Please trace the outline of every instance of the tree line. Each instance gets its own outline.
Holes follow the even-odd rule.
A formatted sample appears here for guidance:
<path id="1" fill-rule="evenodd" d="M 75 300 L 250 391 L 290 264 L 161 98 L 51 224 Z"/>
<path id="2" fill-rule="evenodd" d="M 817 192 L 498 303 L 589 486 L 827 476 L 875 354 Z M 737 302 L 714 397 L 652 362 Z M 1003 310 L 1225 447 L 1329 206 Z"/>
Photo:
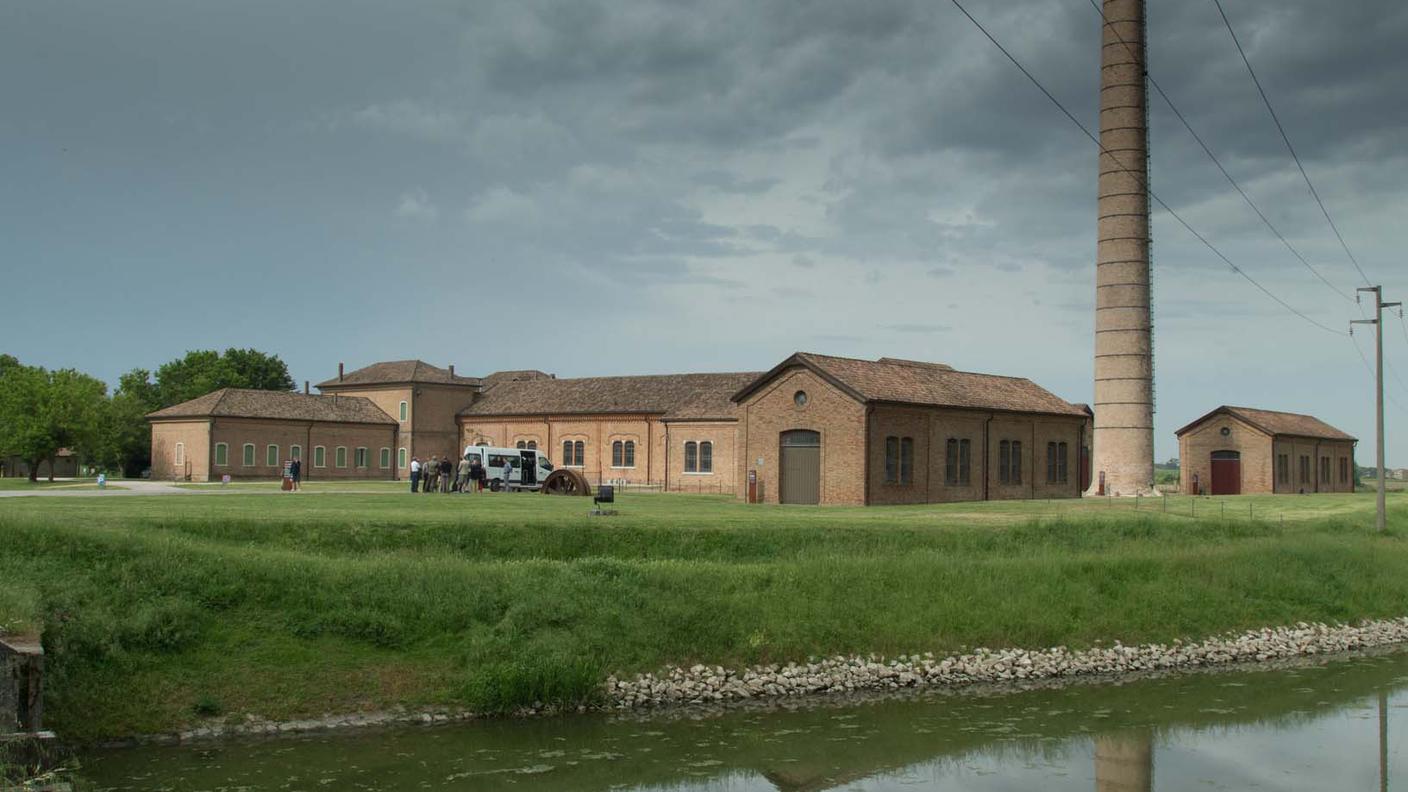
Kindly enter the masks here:
<path id="1" fill-rule="evenodd" d="M 51 479 L 58 450 L 66 448 L 78 454 L 89 467 L 134 478 L 150 467 L 150 432 L 145 415 L 225 387 L 291 391 L 296 387 L 285 363 L 277 357 L 254 349 L 228 349 L 222 353 L 214 350 L 192 351 L 151 371 L 139 368 L 123 374 L 111 395 L 105 382 L 75 369 L 50 369 L 23 364 L 12 355 L 0 354 L 0 458 L 16 457 L 28 464 L 30 480 L 35 480 L 41 463 L 48 461 Z"/>

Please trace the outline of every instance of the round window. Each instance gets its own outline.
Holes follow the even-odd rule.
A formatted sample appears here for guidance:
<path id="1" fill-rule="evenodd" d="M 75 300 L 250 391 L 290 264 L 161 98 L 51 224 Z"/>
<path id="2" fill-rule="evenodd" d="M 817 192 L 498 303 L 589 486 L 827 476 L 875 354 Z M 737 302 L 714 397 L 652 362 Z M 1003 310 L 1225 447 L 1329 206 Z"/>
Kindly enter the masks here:
<path id="1" fill-rule="evenodd" d="M 797 407 L 805 407 L 808 402 L 808 396 L 805 391 L 799 390 L 794 395 L 794 402 Z"/>
<path id="2" fill-rule="evenodd" d="M 1230 435 L 1230 427 L 1221 427 L 1220 434 L 1225 437 Z"/>

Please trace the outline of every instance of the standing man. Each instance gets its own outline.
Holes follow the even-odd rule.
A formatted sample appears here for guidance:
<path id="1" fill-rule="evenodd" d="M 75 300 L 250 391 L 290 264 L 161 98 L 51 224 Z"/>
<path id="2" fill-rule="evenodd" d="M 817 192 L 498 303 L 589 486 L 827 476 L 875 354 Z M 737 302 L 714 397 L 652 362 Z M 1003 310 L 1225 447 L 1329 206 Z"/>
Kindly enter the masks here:
<path id="1" fill-rule="evenodd" d="M 461 494 L 465 493 L 470 485 L 470 472 L 471 466 L 467 457 L 462 457 L 457 465 L 455 490 Z"/>
<path id="2" fill-rule="evenodd" d="M 422 474 L 421 463 L 417 457 L 413 457 L 410 464 L 410 492 L 417 493 Z"/>
<path id="3" fill-rule="evenodd" d="M 301 459 L 292 459 L 290 466 L 290 475 L 293 492 L 300 490 L 301 476 Z"/>
<path id="4" fill-rule="evenodd" d="M 454 476 L 455 467 L 448 455 L 441 460 L 440 469 L 440 492 L 447 495 L 450 491 Z"/>
<path id="5" fill-rule="evenodd" d="M 439 460 L 438 455 L 432 455 L 424 472 L 422 493 L 433 492 L 437 486 L 439 473 Z"/>

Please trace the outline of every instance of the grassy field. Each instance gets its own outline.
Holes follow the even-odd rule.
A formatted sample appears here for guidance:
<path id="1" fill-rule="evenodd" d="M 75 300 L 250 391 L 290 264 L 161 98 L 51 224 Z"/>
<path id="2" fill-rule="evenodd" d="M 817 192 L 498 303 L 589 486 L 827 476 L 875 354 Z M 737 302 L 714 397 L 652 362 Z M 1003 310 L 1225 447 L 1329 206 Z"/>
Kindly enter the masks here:
<path id="1" fill-rule="evenodd" d="M 96 479 L 61 479 L 50 482 L 45 479 L 41 479 L 36 482 L 31 482 L 25 478 L 10 478 L 0 478 L 0 491 L 32 491 L 53 489 L 60 490 L 70 490 L 74 489 L 87 490 L 98 490 Z M 107 487 L 121 489 L 120 484 L 110 483 Z"/>
<path id="2" fill-rule="evenodd" d="M 298 494 L 235 491 L 215 496 L 0 499 L 0 626 L 15 632 L 43 629 L 50 653 L 48 715 L 57 730 L 78 739 L 157 731 L 216 715 L 286 718 L 407 705 L 445 704 L 499 712 L 538 700 L 567 704 L 588 700 L 607 673 L 654 669 L 668 663 L 756 664 L 838 652 L 948 652 L 974 646 L 1038 646 L 1167 640 L 1304 620 L 1347 620 L 1408 614 L 1408 496 L 1390 495 L 1391 531 L 1372 533 L 1372 497 L 1360 495 L 1006 502 L 867 509 L 749 506 L 725 497 L 646 494 L 620 496 L 614 517 L 590 517 L 585 500 L 518 494 L 470 496 L 338 493 L 330 484 Z"/>

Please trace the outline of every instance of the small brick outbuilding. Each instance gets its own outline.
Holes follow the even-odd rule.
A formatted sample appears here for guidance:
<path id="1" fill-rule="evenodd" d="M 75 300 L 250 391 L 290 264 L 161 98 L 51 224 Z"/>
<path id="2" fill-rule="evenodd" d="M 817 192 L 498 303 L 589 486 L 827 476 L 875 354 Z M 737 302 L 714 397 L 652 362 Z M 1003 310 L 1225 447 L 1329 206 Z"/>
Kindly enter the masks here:
<path id="1" fill-rule="evenodd" d="M 1181 490 L 1185 493 L 1215 495 L 1335 492 L 1354 492 L 1354 453 L 1357 439 L 1311 415 L 1223 405 L 1178 430 Z"/>

